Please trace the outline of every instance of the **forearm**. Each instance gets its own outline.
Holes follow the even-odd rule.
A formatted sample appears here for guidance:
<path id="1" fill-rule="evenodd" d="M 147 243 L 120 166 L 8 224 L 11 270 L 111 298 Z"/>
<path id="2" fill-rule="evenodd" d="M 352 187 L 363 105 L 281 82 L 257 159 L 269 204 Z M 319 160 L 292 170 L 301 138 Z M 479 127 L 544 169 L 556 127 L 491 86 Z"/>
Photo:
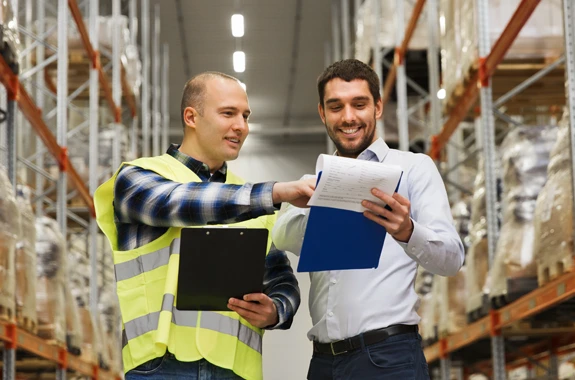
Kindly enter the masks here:
<path id="1" fill-rule="evenodd" d="M 301 250 L 310 209 L 303 209 L 292 206 L 288 206 L 288 208 L 279 216 L 278 220 L 274 226 L 272 233 L 272 238 L 277 248 L 282 250 L 291 252 L 299 257 Z"/>
<path id="2" fill-rule="evenodd" d="M 273 245 L 266 259 L 266 268 L 264 276 L 264 293 L 273 300 L 278 312 L 278 322 L 276 325 L 267 327 L 266 329 L 289 329 L 293 321 L 293 319 L 299 307 L 301 300 L 298 282 L 294 274 L 289 261 L 285 252 L 277 250 Z"/>
<path id="3" fill-rule="evenodd" d="M 406 253 L 410 257 L 425 269 L 435 274 L 445 276 L 453 276 L 458 272 L 463 264 L 463 255 L 464 250 L 460 239 L 455 230 L 451 231 L 442 229 L 435 231 L 413 221 L 414 227 L 412 236 L 407 244 L 402 244 Z"/>
<path id="4" fill-rule="evenodd" d="M 272 199 L 273 182 L 257 184 L 232 185 L 219 183 L 205 182 L 177 183 L 166 179 L 152 172 L 130 167 L 123 170 L 116 181 L 115 194 L 115 205 L 116 217 L 123 223 L 137 223 L 160 227 L 181 227 L 233 223 L 273 213 L 275 209 Z"/>

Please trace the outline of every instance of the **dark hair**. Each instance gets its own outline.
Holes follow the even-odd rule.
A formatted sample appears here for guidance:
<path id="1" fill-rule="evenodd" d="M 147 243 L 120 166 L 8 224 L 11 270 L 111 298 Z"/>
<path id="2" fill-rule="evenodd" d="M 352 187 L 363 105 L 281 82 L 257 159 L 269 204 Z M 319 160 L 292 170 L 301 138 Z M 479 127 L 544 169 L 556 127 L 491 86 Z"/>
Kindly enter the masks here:
<path id="1" fill-rule="evenodd" d="M 199 74 L 191 78 L 185 85 L 183 91 L 181 103 L 181 117 L 182 125 L 185 129 L 186 125 L 184 119 L 184 111 L 186 107 L 193 107 L 201 115 L 203 115 L 204 100 L 207 87 L 206 83 L 209 79 L 218 78 L 233 80 L 239 82 L 237 78 L 220 72 L 212 71 L 207 71 Z"/>
<path id="2" fill-rule="evenodd" d="M 380 91 L 380 84 L 378 76 L 372 68 L 366 64 L 356 59 L 346 59 L 334 63 L 325 69 L 318 79 L 317 84 L 320 104 L 323 108 L 324 104 L 325 87 L 328 82 L 335 78 L 339 78 L 348 82 L 357 79 L 359 79 L 367 81 L 371 94 L 373 97 L 375 103 L 381 98 Z"/>

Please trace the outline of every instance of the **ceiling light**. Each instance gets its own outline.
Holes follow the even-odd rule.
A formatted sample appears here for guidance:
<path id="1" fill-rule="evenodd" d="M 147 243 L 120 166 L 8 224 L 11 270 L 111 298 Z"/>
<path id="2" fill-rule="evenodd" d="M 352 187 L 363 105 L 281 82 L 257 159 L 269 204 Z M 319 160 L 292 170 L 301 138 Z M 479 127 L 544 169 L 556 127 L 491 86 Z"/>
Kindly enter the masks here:
<path id="1" fill-rule="evenodd" d="M 445 99 L 446 95 L 446 90 L 444 89 L 439 89 L 437 93 L 437 97 L 440 99 Z"/>
<path id="2" fill-rule="evenodd" d="M 245 90 L 243 91 L 247 91 L 246 88 L 246 84 L 240 81 L 240 86 Z"/>
<path id="3" fill-rule="evenodd" d="M 242 37 L 244 34 L 244 19 L 243 15 L 239 14 L 233 14 L 231 18 L 232 35 L 235 37 Z"/>
<path id="4" fill-rule="evenodd" d="M 245 53 L 242 51 L 237 51 L 233 53 L 233 63 L 234 71 L 236 72 L 240 72 L 240 73 L 245 71 Z"/>

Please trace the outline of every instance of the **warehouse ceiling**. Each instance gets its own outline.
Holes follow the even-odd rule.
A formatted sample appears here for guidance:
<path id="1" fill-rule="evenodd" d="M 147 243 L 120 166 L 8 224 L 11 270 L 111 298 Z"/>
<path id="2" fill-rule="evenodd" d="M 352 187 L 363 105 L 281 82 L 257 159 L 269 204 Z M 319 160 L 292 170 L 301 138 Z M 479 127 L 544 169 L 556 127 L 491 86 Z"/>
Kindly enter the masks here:
<path id="1" fill-rule="evenodd" d="M 246 84 L 253 115 L 251 120 L 255 130 L 282 128 L 289 130 L 293 128 L 316 128 L 322 125 L 317 113 L 317 91 L 315 85 L 316 79 L 324 67 L 325 57 L 325 43 L 331 39 L 331 0 L 160 0 L 150 0 L 152 21 L 155 5 L 160 4 L 161 41 L 169 43 L 169 91 L 172 141 L 181 135 L 179 108 L 182 88 L 189 77 L 210 69 L 234 75 Z M 231 16 L 235 13 L 243 13 L 245 21 L 245 33 L 240 42 L 231 33 Z M 246 69 L 244 73 L 234 73 L 231 55 L 237 48 L 246 53 Z"/>

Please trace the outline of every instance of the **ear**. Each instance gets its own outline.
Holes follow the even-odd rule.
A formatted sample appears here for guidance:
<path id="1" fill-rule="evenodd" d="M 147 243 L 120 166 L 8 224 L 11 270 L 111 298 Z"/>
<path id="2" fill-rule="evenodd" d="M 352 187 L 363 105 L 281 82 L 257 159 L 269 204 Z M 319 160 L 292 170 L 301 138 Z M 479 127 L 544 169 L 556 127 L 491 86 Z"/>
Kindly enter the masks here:
<path id="1" fill-rule="evenodd" d="M 325 111 L 321 103 L 318 103 L 318 112 L 323 123 L 325 126 Z"/>
<path id="2" fill-rule="evenodd" d="M 193 107 L 186 107 L 184 110 L 183 114 L 183 118 L 186 125 L 188 127 L 195 129 L 197 125 L 197 121 L 198 113 Z"/>
<path id="3" fill-rule="evenodd" d="M 383 105 L 381 97 L 375 104 L 375 112 L 376 120 L 381 118 L 381 117 L 383 113 Z"/>

